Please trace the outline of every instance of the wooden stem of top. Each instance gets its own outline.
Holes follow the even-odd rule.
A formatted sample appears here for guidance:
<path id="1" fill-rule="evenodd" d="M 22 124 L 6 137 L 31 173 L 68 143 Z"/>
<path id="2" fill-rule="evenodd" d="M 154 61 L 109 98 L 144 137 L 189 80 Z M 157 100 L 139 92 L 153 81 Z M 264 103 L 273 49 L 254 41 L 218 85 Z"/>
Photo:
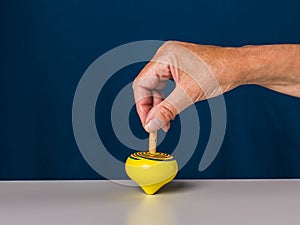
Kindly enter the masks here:
<path id="1" fill-rule="evenodd" d="M 149 135 L 149 151 L 150 153 L 154 153 L 156 152 L 157 138 L 157 131 L 153 132 L 150 132 Z"/>

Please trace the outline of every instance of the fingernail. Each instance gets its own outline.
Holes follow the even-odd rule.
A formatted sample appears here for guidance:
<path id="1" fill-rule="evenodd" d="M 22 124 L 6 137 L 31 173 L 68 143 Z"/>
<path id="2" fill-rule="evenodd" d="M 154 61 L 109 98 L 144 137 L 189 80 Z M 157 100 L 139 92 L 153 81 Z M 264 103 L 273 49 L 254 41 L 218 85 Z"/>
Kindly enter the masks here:
<path id="1" fill-rule="evenodd" d="M 162 130 L 166 133 L 167 133 L 169 129 L 168 128 L 166 125 L 162 127 Z"/>
<path id="2" fill-rule="evenodd" d="M 155 117 L 147 123 L 145 127 L 145 130 L 149 132 L 153 132 L 158 130 L 164 126 L 162 125 L 164 125 L 162 121 L 156 117 Z"/>

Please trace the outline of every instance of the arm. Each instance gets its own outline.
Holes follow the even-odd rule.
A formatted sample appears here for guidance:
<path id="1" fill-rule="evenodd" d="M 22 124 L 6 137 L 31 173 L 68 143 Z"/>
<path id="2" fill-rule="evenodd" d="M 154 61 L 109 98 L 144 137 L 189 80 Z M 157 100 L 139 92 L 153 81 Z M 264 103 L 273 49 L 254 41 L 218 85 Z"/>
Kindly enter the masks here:
<path id="1" fill-rule="evenodd" d="M 297 97 L 300 97 L 300 45 L 268 45 L 264 46 L 247 46 L 239 48 L 239 52 L 240 58 L 243 62 L 244 65 L 239 76 L 242 84 L 255 84 L 260 85 L 273 90 L 279 92 Z"/>
<path id="2" fill-rule="evenodd" d="M 276 91 L 293 96 L 300 97 L 300 45 L 280 45 L 258 46 L 248 46 L 237 48 L 229 48 L 171 41 L 164 44 L 157 52 L 153 58 L 140 73 L 134 81 L 133 86 L 137 110 L 143 125 L 147 131 L 151 132 L 161 128 L 166 131 L 169 129 L 170 121 L 179 113 L 190 105 L 198 101 L 217 96 L 230 90 L 238 86 L 246 84 L 257 84 Z M 176 84 L 176 86 L 172 93 L 165 99 L 162 93 L 166 80 L 172 78 Z"/>

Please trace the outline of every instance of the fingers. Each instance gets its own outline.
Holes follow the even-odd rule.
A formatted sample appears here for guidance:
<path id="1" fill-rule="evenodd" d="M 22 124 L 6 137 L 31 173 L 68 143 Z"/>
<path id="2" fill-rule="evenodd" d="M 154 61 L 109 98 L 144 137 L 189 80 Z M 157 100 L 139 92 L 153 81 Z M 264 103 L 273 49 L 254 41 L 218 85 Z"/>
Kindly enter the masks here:
<path id="1" fill-rule="evenodd" d="M 166 80 L 170 78 L 171 75 L 167 66 L 161 63 L 149 62 L 140 73 L 135 80 L 133 84 L 134 97 L 135 99 L 137 112 L 139 116 L 143 126 L 145 127 L 146 118 L 152 108 L 162 102 L 164 97 L 163 96 L 162 90 L 165 86 Z"/>
<path id="2" fill-rule="evenodd" d="M 149 132 L 153 132 L 158 130 L 162 128 L 167 131 L 169 129 L 170 125 L 170 121 L 174 119 L 176 115 L 186 108 L 192 104 L 193 104 L 193 101 L 189 96 L 184 89 L 179 86 L 176 86 L 176 87 L 170 95 L 164 100 L 150 110 L 146 118 L 145 123 L 145 129 Z"/>
<path id="3" fill-rule="evenodd" d="M 164 100 L 164 96 L 162 91 L 157 90 L 153 90 L 152 92 L 153 96 L 153 106 L 152 108 L 158 105 Z M 164 130 L 162 131 L 167 132 L 169 130 L 170 126 L 170 122 L 169 122 L 161 128 Z"/>
<path id="4" fill-rule="evenodd" d="M 152 109 L 153 105 L 153 99 L 151 90 L 141 87 L 137 87 L 134 89 L 134 93 L 135 99 L 137 112 L 139 116 L 143 126 L 145 126 L 145 121 L 148 114 L 151 109 Z"/>
<path id="5" fill-rule="evenodd" d="M 174 78 L 178 77 L 178 71 L 171 67 L 165 64 L 150 62 L 146 66 L 140 73 L 133 83 L 133 88 L 137 111 L 143 126 L 147 132 L 151 132 L 156 131 L 162 128 L 163 130 L 167 132 L 170 126 L 170 120 L 173 120 L 177 114 L 190 105 L 194 103 L 187 92 L 191 82 L 185 82 L 185 79 L 181 79 L 182 87 L 177 82 L 176 87 L 170 95 L 164 100 L 162 90 L 165 86 L 166 80 L 172 77 Z"/>
<path id="6" fill-rule="evenodd" d="M 174 106 L 168 100 L 164 100 L 159 104 L 151 109 L 146 119 L 145 124 L 146 122 L 145 129 L 149 132 L 153 132 L 158 130 L 162 128 L 167 131 L 170 120 L 174 119 L 177 114 L 177 112 Z"/>
<path id="7" fill-rule="evenodd" d="M 170 128 L 170 122 L 167 123 L 167 124 L 162 127 L 162 129 L 164 132 L 168 132 L 168 131 Z"/>
<path id="8" fill-rule="evenodd" d="M 152 90 L 153 106 L 153 107 L 157 105 L 163 101 L 164 97 L 163 92 L 159 90 L 153 89 L 155 90 Z"/>

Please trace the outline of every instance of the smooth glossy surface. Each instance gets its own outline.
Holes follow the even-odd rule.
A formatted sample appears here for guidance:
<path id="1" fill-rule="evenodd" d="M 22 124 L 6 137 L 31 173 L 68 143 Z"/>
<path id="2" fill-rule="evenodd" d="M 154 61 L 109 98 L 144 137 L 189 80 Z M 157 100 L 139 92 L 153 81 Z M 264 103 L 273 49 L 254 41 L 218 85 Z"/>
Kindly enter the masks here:
<path id="1" fill-rule="evenodd" d="M 156 193 L 161 187 L 170 182 L 174 179 L 178 171 L 178 166 L 176 160 L 170 154 L 157 152 L 156 153 L 144 152 L 135 152 L 129 156 L 126 162 L 125 167 L 126 172 L 129 177 L 134 181 L 143 189 L 145 193 L 151 195 Z"/>
<path id="2" fill-rule="evenodd" d="M 0 224 L 9 225 L 64 225 L 68 224 L 77 225 L 85 224 L 90 225 L 180 225 L 197 225 L 201 224 L 208 225 L 296 225 L 300 224 L 300 180 L 260 180 L 223 180 L 215 181 L 199 180 L 187 181 L 175 180 L 161 189 L 156 195 L 146 195 L 137 187 L 126 186 L 106 181 L 78 181 L 24 182 L 0 182 Z"/>

